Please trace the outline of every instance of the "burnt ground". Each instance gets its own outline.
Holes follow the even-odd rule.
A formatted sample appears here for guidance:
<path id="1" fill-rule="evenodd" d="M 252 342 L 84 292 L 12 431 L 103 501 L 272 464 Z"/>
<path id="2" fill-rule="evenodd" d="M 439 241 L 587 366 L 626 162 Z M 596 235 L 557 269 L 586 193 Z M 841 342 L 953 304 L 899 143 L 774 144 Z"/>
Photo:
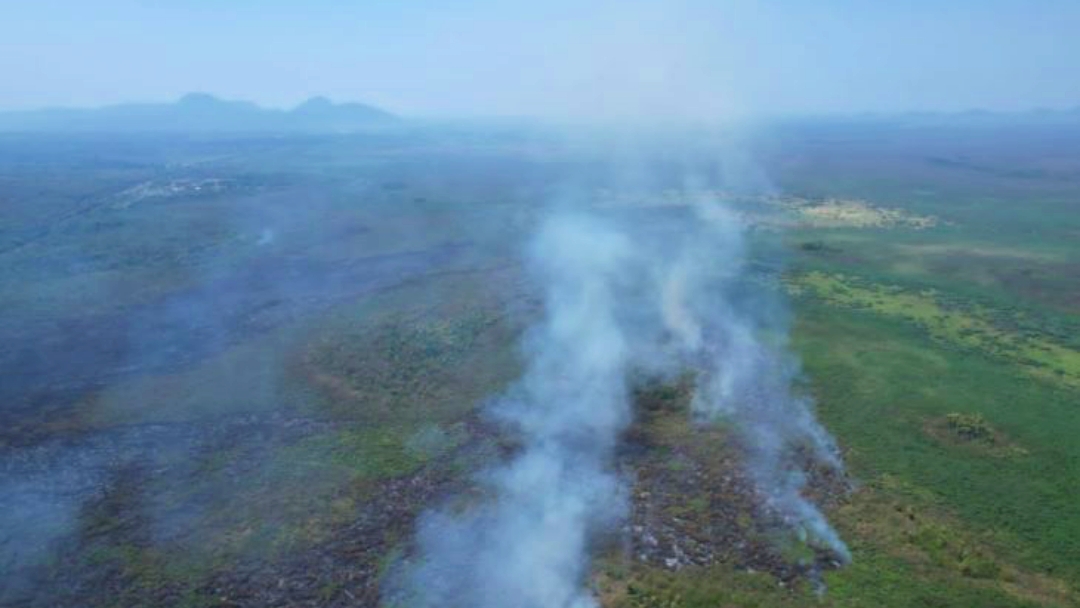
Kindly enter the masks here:
<path id="1" fill-rule="evenodd" d="M 246 266 L 194 288 L 107 313 L 64 319 L 40 319 L 0 325 L 6 346 L 0 353 L 0 365 L 5 371 L 5 382 L 0 385 L 0 442 L 29 444 L 39 439 L 48 419 L 71 415 L 80 396 L 135 375 L 163 373 L 190 366 L 254 336 L 314 315 L 338 304 L 383 291 L 429 273 L 444 271 L 464 252 L 465 245 L 451 244 L 425 251 L 367 257 L 345 263 L 318 263 L 306 260 L 275 257 L 254 260 Z"/>
<path id="2" fill-rule="evenodd" d="M 237 504 L 239 517 L 280 530 L 298 526 L 281 505 L 297 499 L 279 495 L 272 487 L 297 480 L 277 474 L 268 463 L 309 440 L 333 434 L 340 423 L 275 414 L 222 420 L 211 426 L 147 425 L 101 435 L 80 445 L 40 446 L 36 456 L 22 458 L 22 477 L 32 480 L 34 468 L 46 468 L 53 456 L 66 453 L 72 478 L 82 478 L 77 492 L 88 498 L 70 514 L 79 524 L 55 542 L 57 557 L 21 571 L 24 588 L 5 590 L 4 606 L 377 606 L 381 574 L 408 546 L 417 517 L 430 505 L 466 489 L 466 472 L 513 449 L 497 430 L 470 415 L 459 424 L 464 438 L 454 447 L 402 474 L 336 481 L 324 493 L 319 478 L 309 479 L 311 500 L 344 507 L 333 517 L 298 524 L 307 539 L 300 542 L 223 542 L 237 534 L 235 522 L 206 516 L 210 509 L 221 509 L 221 486 L 232 487 L 249 496 Z M 615 544 L 621 559 L 670 571 L 721 564 L 771 574 L 782 586 L 815 579 L 822 569 L 836 567 L 835 557 L 794 543 L 782 526 L 764 510 L 739 465 L 738 449 L 721 429 L 697 429 L 687 420 L 685 387 L 666 387 L 639 393 L 639 421 L 627 435 L 619 465 L 633 483 L 631 514 Z M 848 486 L 843 478 L 812 475 L 812 492 L 827 504 L 842 500 Z M 262 512 L 257 518 L 241 508 L 251 502 Z M 163 510 L 161 500 L 173 500 L 180 506 Z M 228 461 L 218 462 L 223 449 L 232 451 Z"/>
<path id="3" fill-rule="evenodd" d="M 71 532 L 53 541 L 53 557 L 9 574 L 22 585 L 5 588 L 0 597 L 0 605 L 12 606 L 375 606 L 379 598 L 379 577 L 392 551 L 409 536 L 416 517 L 426 505 L 457 488 L 461 470 L 491 450 L 493 430 L 472 419 L 463 422 L 471 439 L 407 475 L 337 485 L 332 492 L 316 497 L 321 503 L 345 503 L 349 508 L 317 535 L 316 542 L 302 542 L 285 547 L 263 544 L 232 551 L 207 536 L 233 533 L 228 529 L 195 530 L 184 517 L 219 497 L 221 489 L 201 487 L 195 477 L 214 476 L 205 466 L 189 467 L 201 454 L 214 454 L 225 442 L 235 449 L 239 443 L 247 453 L 230 461 L 218 474 L 219 482 L 257 492 L 246 479 L 266 474 L 264 457 L 327 432 L 333 423 L 275 415 L 267 418 L 247 417 L 218 423 L 212 428 L 194 428 L 188 425 L 151 425 L 96 439 L 81 446 L 63 445 L 62 453 L 85 466 L 69 465 L 72 477 L 81 477 L 82 484 L 75 492 L 83 502 L 69 515 L 78 521 Z M 165 522 L 158 501 L 163 483 L 195 490 L 184 512 Z M 22 475 L 27 479 L 50 458 L 44 445 L 37 458 L 22 458 Z M 168 445 L 173 454 L 154 458 L 149 446 Z M 282 527 L 294 524 L 269 516 L 269 525 Z M 205 552 L 196 545 L 206 543 L 221 550 Z M 260 501 L 259 509 L 274 510 L 273 503 Z M 197 558 L 200 563 L 185 563 L 184 555 Z M 52 495 L 52 503 L 64 502 L 65 496 Z M 43 505 L 51 497 L 41 494 Z"/>
<path id="4" fill-rule="evenodd" d="M 438 280 L 459 286 L 469 281 L 454 266 L 467 247 L 451 244 L 413 253 L 372 256 L 344 264 L 317 264 L 281 258 L 258 260 L 233 275 L 145 303 L 81 319 L 6 326 L 5 377 L 0 392 L 0 509 L 6 514 L 0 530 L 0 606 L 216 606 L 372 605 L 378 600 L 377 583 L 383 559 L 408 532 L 417 513 L 446 490 L 491 435 L 459 412 L 444 420 L 398 406 L 407 400 L 429 408 L 445 395 L 425 387 L 433 382 L 471 402 L 475 383 L 491 379 L 484 373 L 464 374 L 461 366 L 499 367 L 476 363 L 492 343 L 507 342 L 489 318 L 475 313 L 464 329 L 437 313 L 419 313 L 374 329 L 349 306 L 379 298 L 453 303 L 461 295 L 435 291 Z M 220 354 L 333 313 L 341 305 L 352 321 L 289 346 L 273 374 L 292 388 L 245 396 L 248 401 L 272 400 L 266 407 L 194 411 L 172 408 L 178 420 L 157 422 L 147 400 L 169 401 L 197 388 L 201 376 L 185 376 Z M 108 390 L 124 382 L 146 382 L 147 392 L 132 399 L 132 418 L 97 418 Z M 221 385 L 204 387 L 210 397 L 224 399 L 251 386 L 219 375 Z M 347 389 L 345 397 L 308 380 L 315 371 Z M 386 412 L 372 416 L 371 395 L 351 387 L 394 392 L 377 403 Z M 259 361 L 240 359 L 240 374 Z M 305 360 L 321 348 L 317 367 Z"/>
<path id="5" fill-rule="evenodd" d="M 514 450 L 507 438 L 477 418 L 475 409 L 439 424 L 448 444 L 420 456 L 402 447 L 409 439 L 381 445 L 382 437 L 417 436 L 413 427 L 397 430 L 402 420 L 313 416 L 308 410 L 283 408 L 271 414 L 249 414 L 186 422 L 139 424 L 50 438 L 32 445 L 4 446 L 2 481 L 11 492 L 0 498 L 0 505 L 37 526 L 57 527 L 48 546 L 32 546 L 33 531 L 0 539 L 15 584 L 0 593 L 0 606 L 378 606 L 381 575 L 408 546 L 418 516 L 431 506 L 470 487 L 468 471 Z M 637 422 L 624 438 L 617 465 L 632 485 L 631 513 L 611 547 L 621 560 L 646 567 L 672 571 L 723 564 L 764 573 L 784 585 L 816 580 L 822 570 L 835 567 L 835 557 L 803 545 L 765 508 L 742 470 L 738 446 L 723 428 L 700 428 L 689 421 L 689 384 L 681 382 L 637 392 Z M 334 380 L 320 389 L 336 402 L 370 403 L 366 390 L 438 401 L 441 397 L 422 388 L 427 381 L 462 389 L 439 375 L 490 365 L 471 358 L 475 349 L 488 353 L 507 337 L 485 321 L 467 323 L 443 344 L 423 330 L 418 334 L 381 329 L 373 335 L 339 336 L 327 354 L 307 363 Z M 845 479 L 811 470 L 810 492 L 824 505 L 840 501 L 848 488 Z M 382 365 L 405 355 L 410 365 Z M 420 351 L 399 349 L 416 340 Z M 384 367 L 389 375 L 364 377 Z"/>
<path id="6" fill-rule="evenodd" d="M 156 424 L 101 436 L 77 446 L 57 446 L 55 454 L 82 454 L 83 470 L 71 474 L 83 484 L 72 491 L 91 496 L 74 515 L 81 525 L 57 543 L 67 549 L 55 559 L 24 572 L 25 594 L 6 592 L 4 606 L 378 606 L 381 574 L 407 547 L 419 514 L 442 499 L 468 489 L 466 472 L 513 449 L 497 431 L 471 415 L 462 421 L 466 441 L 408 473 L 339 484 L 327 494 L 320 494 L 318 479 L 310 479 L 315 499 L 329 505 L 345 499 L 348 508 L 309 541 L 278 546 L 265 542 L 238 552 L 209 537 L 235 533 L 229 526 L 215 527 L 204 511 L 214 499 L 200 494 L 222 494 L 215 483 L 244 488 L 262 511 L 274 512 L 275 502 L 247 480 L 266 476 L 266 462 L 309 439 L 333 433 L 336 422 L 274 415 L 267 417 L 248 416 L 216 423 L 213 428 Z M 720 564 L 767 573 L 782 585 L 814 580 L 822 569 L 837 567 L 835 557 L 794 542 L 780 522 L 765 511 L 739 464 L 739 451 L 723 430 L 695 429 L 687 417 L 685 388 L 669 387 L 639 393 L 639 421 L 626 437 L 619 465 L 633 482 L 631 515 L 615 545 L 620 558 L 639 565 L 674 571 Z M 821 501 L 838 502 L 848 489 L 844 478 L 812 475 L 812 492 Z M 185 506 L 164 523 L 160 503 L 163 483 L 189 487 Z M 200 461 L 199 454 L 216 455 L 224 448 L 242 454 L 221 465 Z M 37 460 L 23 458 L 24 477 L 49 461 L 48 447 L 41 447 Z M 266 525 L 280 528 L 290 525 L 271 513 Z M 199 518 L 201 531 L 188 528 L 184 514 Z M 267 483 L 282 484 L 285 478 L 272 476 Z M 196 477 L 217 479 L 208 486 Z"/>
<path id="7" fill-rule="evenodd" d="M 802 580 L 816 581 L 823 570 L 839 567 L 841 557 L 798 539 L 777 514 L 769 510 L 742 466 L 738 441 L 729 430 L 719 426 L 703 427 L 691 422 L 689 412 L 690 389 L 687 380 L 672 386 L 653 387 L 638 393 L 639 420 L 627 436 L 622 462 L 633 482 L 631 516 L 624 529 L 623 558 L 670 571 L 723 564 L 747 571 L 767 572 L 786 585 Z M 849 482 L 841 473 L 816 467 L 806 457 L 799 458 L 808 475 L 807 497 L 822 508 L 836 506 L 851 490 Z"/>

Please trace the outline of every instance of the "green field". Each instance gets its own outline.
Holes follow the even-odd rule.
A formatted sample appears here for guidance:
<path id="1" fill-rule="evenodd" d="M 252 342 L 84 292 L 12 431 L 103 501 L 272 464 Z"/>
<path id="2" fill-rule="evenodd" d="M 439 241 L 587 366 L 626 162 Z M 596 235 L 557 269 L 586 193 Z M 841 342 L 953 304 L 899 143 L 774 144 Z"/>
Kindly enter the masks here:
<path id="1" fill-rule="evenodd" d="M 643 204 L 657 213 L 681 213 L 677 176 L 659 172 L 656 186 L 619 189 L 619 172 L 586 153 L 549 142 L 524 147 L 522 133 L 416 131 L 355 136 L 270 139 L 156 138 L 58 140 L 6 135 L 0 149 L 0 196 L 11 212 L 0 221 L 0 327 L 6 376 L 0 413 L 5 519 L 0 522 L 0 606 L 374 606 L 386 573 L 409 554 L 417 516 L 451 496 L 472 496 L 471 473 L 514 452 L 517 445 L 481 412 L 521 374 L 521 333 L 541 312 L 541 299 L 522 266 L 522 246 L 544 204 L 563 195 L 565 174 L 584 205 Z M 751 267 L 772 270 L 776 250 L 784 252 L 779 287 L 791 311 L 791 348 L 801 363 L 800 385 L 844 453 L 846 479 L 813 470 L 809 491 L 853 551 L 850 565 L 826 564 L 812 549 L 758 518 L 726 428 L 700 429 L 689 421 L 687 380 L 638 389 L 636 415 L 616 464 L 632 483 L 630 532 L 597 545 L 590 584 L 605 607 L 646 608 L 740 606 L 1080 606 L 1080 441 L 1080 172 L 1080 135 L 917 131 L 865 125 L 852 131 L 780 129 L 759 134 L 751 146 L 772 183 L 766 195 L 715 191 L 751 219 Z"/>

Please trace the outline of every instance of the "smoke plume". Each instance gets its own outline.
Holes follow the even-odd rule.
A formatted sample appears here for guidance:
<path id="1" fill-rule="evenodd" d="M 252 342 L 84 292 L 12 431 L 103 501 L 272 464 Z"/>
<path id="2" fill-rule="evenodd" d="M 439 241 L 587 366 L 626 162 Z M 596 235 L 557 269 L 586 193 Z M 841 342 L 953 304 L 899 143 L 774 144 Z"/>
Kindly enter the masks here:
<path id="1" fill-rule="evenodd" d="M 768 508 L 791 527 L 801 541 L 832 552 L 843 561 L 851 560 L 848 550 L 817 507 L 801 495 L 806 479 L 799 457 L 838 470 L 842 467 L 837 447 L 825 429 L 815 420 L 810 400 L 791 391 L 799 372 L 796 359 L 787 352 L 785 323 L 778 309 L 779 292 L 774 277 L 752 276 L 746 271 L 742 221 L 728 209 L 714 202 L 698 203 L 696 228 L 683 241 L 683 249 L 663 288 L 665 319 L 698 374 L 692 405 L 693 413 L 700 423 L 730 422 L 744 449 L 746 466 Z"/>
<path id="2" fill-rule="evenodd" d="M 645 220 L 633 210 L 624 213 L 558 214 L 544 222 L 529 254 L 533 274 L 545 291 L 543 319 L 525 337 L 526 370 L 519 383 L 493 406 L 492 412 L 519 435 L 522 447 L 508 463 L 480 475 L 483 498 L 427 514 L 418 526 L 418 558 L 394 584 L 392 604 L 447 608 L 582 608 L 596 605 L 586 587 L 590 546 L 601 536 L 616 529 L 627 509 L 626 490 L 613 470 L 614 449 L 632 417 L 630 389 L 636 379 L 693 372 L 698 380 L 691 410 L 701 424 L 730 423 L 745 446 L 747 466 L 767 509 L 778 515 L 805 541 L 832 550 L 846 560 L 848 551 L 819 511 L 800 494 L 805 480 L 792 450 L 811 448 L 813 458 L 839 468 L 836 446 L 812 415 L 809 402 L 790 391 L 797 369 L 764 303 L 776 297 L 766 284 L 749 276 L 744 263 L 743 220 L 717 201 L 697 202 L 690 214 L 661 210 Z"/>
<path id="3" fill-rule="evenodd" d="M 497 414 L 517 428 L 524 444 L 519 455 L 505 467 L 487 472 L 485 481 L 495 500 L 460 514 L 442 512 L 429 515 L 418 532 L 423 561 L 412 575 L 410 606 L 489 608 L 516 606 L 523 608 L 584 607 L 595 605 L 581 585 L 587 573 L 585 557 L 591 534 L 619 517 L 624 505 L 620 483 L 607 467 L 617 438 L 630 419 L 627 374 L 629 344 L 618 317 L 620 291 L 627 287 L 625 269 L 632 250 L 626 237 L 587 219 L 570 217 L 552 220 L 543 227 L 532 251 L 535 270 L 546 286 L 546 319 L 527 337 L 528 367 L 518 387 L 497 406 Z"/>

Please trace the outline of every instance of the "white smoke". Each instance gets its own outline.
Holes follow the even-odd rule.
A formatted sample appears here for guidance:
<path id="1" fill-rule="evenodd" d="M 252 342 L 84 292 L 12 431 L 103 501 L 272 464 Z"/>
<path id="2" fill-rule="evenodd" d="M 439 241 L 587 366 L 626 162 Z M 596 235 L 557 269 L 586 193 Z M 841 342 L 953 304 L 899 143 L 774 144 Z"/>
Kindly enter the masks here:
<path id="1" fill-rule="evenodd" d="M 495 500 L 460 513 L 435 512 L 422 521 L 419 533 L 422 561 L 410 575 L 409 593 L 402 601 L 411 606 L 449 608 L 583 608 L 595 604 L 582 585 L 587 574 L 587 550 L 591 535 L 619 517 L 625 505 L 621 485 L 608 467 L 617 438 L 631 418 L 627 385 L 628 343 L 617 313 L 629 277 L 625 273 L 633 251 L 627 238 L 587 219 L 566 217 L 547 222 L 535 244 L 532 257 L 537 273 L 546 286 L 546 319 L 527 337 L 528 368 L 516 391 L 497 406 L 498 415 L 518 428 L 524 444 L 519 455 L 504 467 L 487 473 L 485 481 Z"/>
<path id="2" fill-rule="evenodd" d="M 679 217 L 675 226 L 623 219 L 558 215 L 544 224 L 530 252 L 532 267 L 545 292 L 545 318 L 525 336 L 527 367 L 522 380 L 492 410 L 521 436 L 521 449 L 509 463 L 481 475 L 485 496 L 481 501 L 430 513 L 419 523 L 417 560 L 392 585 L 390 603 L 421 608 L 584 608 L 596 605 L 586 588 L 591 543 L 603 532 L 613 530 L 627 510 L 626 491 L 612 469 L 615 448 L 633 413 L 629 388 L 632 377 L 676 374 L 691 368 L 699 378 L 692 411 L 701 422 L 729 421 L 744 442 L 748 469 L 767 505 L 809 543 L 830 549 L 846 560 L 848 551 L 819 511 L 800 494 L 806 479 L 793 457 L 793 449 L 809 447 L 817 460 L 839 468 L 836 446 L 812 416 L 809 402 L 790 392 L 797 370 L 781 339 L 765 339 L 771 318 L 760 316 L 762 297 L 747 298 L 742 219 L 717 202 L 699 202 L 692 218 Z"/>
<path id="3" fill-rule="evenodd" d="M 679 312 L 665 315 L 670 331 L 680 339 L 684 351 L 695 363 L 698 373 L 691 411 L 701 422 L 729 421 L 743 443 L 748 470 L 769 507 L 793 528 L 800 540 L 831 551 L 844 562 L 851 560 L 849 551 L 818 508 L 801 495 L 807 481 L 796 449 L 810 450 L 802 456 L 837 470 L 842 468 L 838 450 L 828 432 L 815 420 L 810 400 L 791 391 L 798 372 L 797 362 L 788 352 L 782 322 L 770 311 L 779 295 L 774 288 L 747 281 L 742 220 L 719 203 L 698 200 L 696 229 L 687 232 L 682 244 L 683 251 L 663 288 L 665 309 Z M 685 328 L 696 328 L 689 335 Z"/>

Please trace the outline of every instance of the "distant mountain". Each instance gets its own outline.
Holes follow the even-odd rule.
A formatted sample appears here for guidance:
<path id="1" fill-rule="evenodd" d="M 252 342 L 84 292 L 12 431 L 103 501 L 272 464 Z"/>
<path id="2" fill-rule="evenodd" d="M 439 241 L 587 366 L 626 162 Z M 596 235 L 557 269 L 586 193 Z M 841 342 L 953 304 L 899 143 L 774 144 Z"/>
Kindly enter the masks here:
<path id="1" fill-rule="evenodd" d="M 801 117 L 794 117 L 788 122 L 822 124 L 850 124 L 854 125 L 877 124 L 919 128 L 928 127 L 1062 127 L 1075 128 L 1080 125 L 1080 106 L 1060 109 L 1039 108 L 1023 111 L 997 111 L 982 109 L 973 109 L 951 112 L 915 111 L 908 112 L 886 113 L 836 114 Z"/>
<path id="2" fill-rule="evenodd" d="M 399 119 L 390 113 L 375 107 L 358 103 L 335 104 L 325 97 L 315 97 L 290 110 L 266 109 L 251 102 L 225 100 L 203 93 L 191 93 L 172 103 L 153 103 L 123 104 L 91 109 L 55 108 L 26 111 L 0 112 L 0 131 L 101 132 L 342 132 L 396 123 Z"/>

